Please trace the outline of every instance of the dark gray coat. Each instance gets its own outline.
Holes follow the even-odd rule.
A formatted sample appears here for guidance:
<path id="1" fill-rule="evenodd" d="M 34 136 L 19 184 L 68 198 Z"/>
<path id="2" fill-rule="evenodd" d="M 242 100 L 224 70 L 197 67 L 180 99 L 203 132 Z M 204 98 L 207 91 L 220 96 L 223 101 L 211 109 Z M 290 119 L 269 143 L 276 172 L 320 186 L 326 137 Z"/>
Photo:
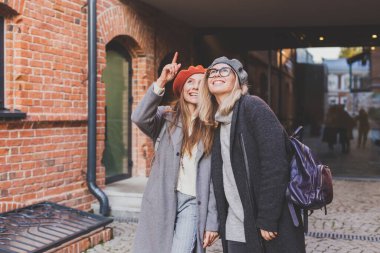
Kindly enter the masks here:
<path id="1" fill-rule="evenodd" d="M 234 106 L 231 127 L 230 140 L 231 164 L 244 210 L 244 221 L 245 235 L 249 252 L 284 253 L 305 253 L 304 235 L 302 227 L 297 228 L 293 226 L 289 211 L 285 201 L 285 192 L 289 177 L 289 165 L 286 149 L 287 135 L 279 121 L 266 103 L 256 96 L 242 96 Z M 222 168 L 223 164 L 221 155 L 220 128 L 216 131 L 212 155 L 212 177 L 220 222 L 220 231 L 223 238 L 225 238 L 225 228 L 228 206 L 224 193 Z M 278 231 L 279 237 L 269 242 L 264 241 L 259 234 L 259 228 L 269 231 Z M 223 240 L 224 253 L 228 253 L 225 240 Z M 244 156 L 243 145 L 245 150 L 246 156 Z M 246 168 L 246 162 L 248 166 L 248 174 Z"/>
<path id="2" fill-rule="evenodd" d="M 142 209 L 139 218 L 139 222 L 135 237 L 133 253 L 152 253 L 156 252 L 165 253 L 170 253 L 171 249 L 175 223 L 177 204 L 177 200 L 176 191 L 180 160 L 180 154 L 182 142 L 182 126 L 180 122 L 175 128 L 173 132 L 167 127 L 160 140 L 151 171 L 144 193 L 142 203 Z M 196 160 L 198 164 L 196 187 L 198 207 L 198 222 L 197 253 L 201 253 L 205 252 L 202 246 L 204 231 L 218 231 L 219 228 L 218 223 L 215 199 L 211 182 L 210 156 L 205 156 L 203 152 L 203 146 L 201 142 L 198 145 L 198 151 L 196 155 Z M 146 134 L 155 142 L 164 124 L 167 124 L 174 119 L 172 113 L 166 112 L 168 108 L 159 106 L 162 97 L 155 94 L 151 86 L 142 100 L 132 114 L 132 121 Z"/>

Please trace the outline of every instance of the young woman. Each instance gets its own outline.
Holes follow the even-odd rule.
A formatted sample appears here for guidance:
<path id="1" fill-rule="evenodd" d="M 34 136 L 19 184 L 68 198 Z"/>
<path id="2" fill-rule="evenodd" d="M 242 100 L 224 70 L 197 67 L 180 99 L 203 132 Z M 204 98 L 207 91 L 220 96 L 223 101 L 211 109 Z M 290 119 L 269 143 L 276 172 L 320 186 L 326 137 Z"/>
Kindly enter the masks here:
<path id="1" fill-rule="evenodd" d="M 198 88 L 204 77 L 205 69 L 201 66 L 191 67 L 178 73 L 173 84 L 173 91 L 179 100 L 174 108 L 159 106 L 164 92 L 165 84 L 173 79 L 180 67 L 176 62 L 177 57 L 176 53 L 171 64 L 166 65 L 157 81 L 150 87 L 142 100 L 132 114 L 132 121 L 155 142 L 156 151 L 150 176 L 143 196 L 142 205 L 134 246 L 134 253 L 151 253 L 155 252 L 170 253 L 204 253 L 206 247 L 212 245 L 218 237 L 218 223 L 215 199 L 211 182 L 210 157 L 213 135 L 213 128 L 205 125 L 195 116 L 198 99 Z"/>
<path id="2" fill-rule="evenodd" d="M 213 62 L 207 71 L 204 82 L 200 89 L 199 117 L 204 122 L 210 125 L 218 124 L 214 139 L 212 151 L 212 178 L 220 223 L 220 231 L 222 238 L 224 253 L 257 253 L 261 252 L 270 253 L 304 253 L 305 249 L 303 227 L 294 227 L 285 199 L 286 186 L 289 180 L 289 169 L 286 149 L 287 137 L 286 133 L 278 120 L 267 104 L 258 97 L 246 95 L 248 76 L 239 60 L 220 57 Z"/>
<path id="3" fill-rule="evenodd" d="M 357 148 L 363 147 L 362 148 L 364 149 L 366 145 L 367 140 L 367 136 L 370 129 L 370 126 L 368 118 L 368 114 L 364 109 L 360 109 L 359 114 L 355 119 L 359 123 L 358 128 L 358 137 Z"/>

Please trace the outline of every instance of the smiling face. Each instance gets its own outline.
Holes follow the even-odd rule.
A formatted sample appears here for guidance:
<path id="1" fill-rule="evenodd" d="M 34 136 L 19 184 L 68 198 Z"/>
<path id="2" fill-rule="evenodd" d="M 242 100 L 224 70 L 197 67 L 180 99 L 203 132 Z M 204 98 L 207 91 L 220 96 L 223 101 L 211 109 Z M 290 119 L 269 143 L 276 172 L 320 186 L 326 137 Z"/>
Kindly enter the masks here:
<path id="1" fill-rule="evenodd" d="M 183 97 L 186 102 L 192 104 L 196 106 L 198 102 L 198 89 L 203 79 L 204 75 L 205 74 L 197 73 L 199 74 L 194 74 L 189 77 L 186 81 L 183 88 Z"/>
<path id="2" fill-rule="evenodd" d="M 209 72 L 209 76 L 207 80 L 208 87 L 211 94 L 215 95 L 216 97 L 228 95 L 233 89 L 235 85 L 236 80 L 236 76 L 230 66 L 226 64 L 221 63 L 215 65 L 210 69 L 212 73 Z"/>

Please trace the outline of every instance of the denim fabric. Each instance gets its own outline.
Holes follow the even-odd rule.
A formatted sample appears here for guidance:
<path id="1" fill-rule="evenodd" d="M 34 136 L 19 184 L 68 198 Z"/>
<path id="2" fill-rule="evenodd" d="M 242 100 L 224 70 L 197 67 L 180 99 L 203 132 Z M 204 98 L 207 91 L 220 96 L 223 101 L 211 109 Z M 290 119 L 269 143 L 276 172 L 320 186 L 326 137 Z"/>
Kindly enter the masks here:
<path id="1" fill-rule="evenodd" d="M 195 246 L 197 233 L 197 202 L 194 196 L 187 195 L 177 191 L 177 213 L 173 241 L 171 253 L 189 253 L 193 252 Z"/>

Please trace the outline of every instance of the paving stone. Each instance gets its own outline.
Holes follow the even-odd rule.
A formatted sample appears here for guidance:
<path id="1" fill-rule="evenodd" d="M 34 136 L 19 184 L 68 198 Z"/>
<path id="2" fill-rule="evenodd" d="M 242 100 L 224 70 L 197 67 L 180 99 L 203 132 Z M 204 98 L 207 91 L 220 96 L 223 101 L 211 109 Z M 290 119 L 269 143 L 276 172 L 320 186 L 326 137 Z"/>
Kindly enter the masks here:
<path id="1" fill-rule="evenodd" d="M 334 202 L 328 206 L 328 215 L 324 216 L 324 211 L 316 211 L 309 217 L 309 232 L 321 232 L 338 234 L 369 236 L 380 237 L 380 181 L 358 181 L 336 180 L 334 182 Z M 335 239 L 327 238 L 319 238 L 306 236 L 306 245 L 307 253 L 380 253 L 380 241 Z M 89 253 L 103 253 L 107 252 L 118 253 L 127 253 L 131 252 L 134 235 L 137 225 L 136 223 L 120 222 L 115 221 L 110 226 L 114 228 L 114 239 L 101 245 L 99 245 L 87 251 Z M 220 239 L 216 244 L 209 248 L 206 252 L 215 253 L 222 253 L 221 243 Z"/>

